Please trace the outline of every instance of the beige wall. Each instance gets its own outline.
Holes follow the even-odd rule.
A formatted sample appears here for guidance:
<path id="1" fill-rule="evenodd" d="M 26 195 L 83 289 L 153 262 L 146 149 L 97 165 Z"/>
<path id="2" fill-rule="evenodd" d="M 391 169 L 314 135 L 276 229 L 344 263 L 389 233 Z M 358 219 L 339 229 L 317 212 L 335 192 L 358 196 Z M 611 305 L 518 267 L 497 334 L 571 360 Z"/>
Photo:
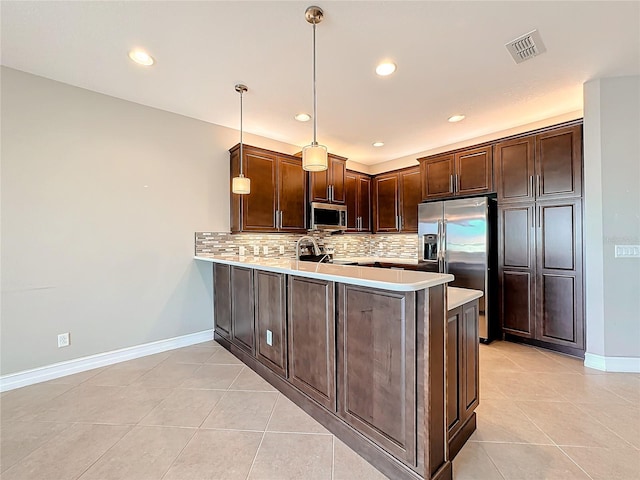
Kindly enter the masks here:
<path id="1" fill-rule="evenodd" d="M 584 104 L 585 214 L 585 252 L 587 353 L 609 357 L 640 358 L 640 259 L 614 258 L 615 244 L 640 244 L 640 76 L 597 79 L 585 84 Z"/>
<path id="2" fill-rule="evenodd" d="M 229 231 L 229 171 L 228 148 L 239 142 L 237 131 L 110 97 L 2 67 L 1 74 L 1 356 L 1 374 L 7 374 L 93 354 L 192 333 L 212 328 L 211 266 L 192 260 L 196 230 Z M 245 142 L 291 154 L 300 148 L 247 134 Z M 71 332 L 71 347 L 57 349 L 57 333 Z"/>

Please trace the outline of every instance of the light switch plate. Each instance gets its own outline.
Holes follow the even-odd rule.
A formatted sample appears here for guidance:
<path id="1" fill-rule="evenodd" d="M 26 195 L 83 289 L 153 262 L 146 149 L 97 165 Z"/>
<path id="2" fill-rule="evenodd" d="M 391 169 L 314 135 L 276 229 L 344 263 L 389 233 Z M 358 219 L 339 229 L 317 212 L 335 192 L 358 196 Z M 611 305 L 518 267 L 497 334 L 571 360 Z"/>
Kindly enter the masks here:
<path id="1" fill-rule="evenodd" d="M 269 253 L 269 247 L 267 246 L 263 246 L 263 253 L 264 255 L 268 255 Z"/>
<path id="2" fill-rule="evenodd" d="M 245 256 L 245 248 L 244 246 L 240 246 L 239 249 L 239 256 Z"/>
<path id="3" fill-rule="evenodd" d="M 279 252 L 280 254 L 284 254 L 285 252 L 285 248 L 282 244 L 279 248 Z"/>
<path id="4" fill-rule="evenodd" d="M 254 246 L 253 252 L 254 256 L 258 256 L 259 254 L 259 248 L 258 246 Z"/>
<path id="5" fill-rule="evenodd" d="M 273 336 L 272 331 L 271 331 L 267 329 L 266 332 L 266 341 L 267 345 L 272 346 L 273 344 Z"/>
<path id="6" fill-rule="evenodd" d="M 640 245 L 615 245 L 615 258 L 640 258 Z"/>

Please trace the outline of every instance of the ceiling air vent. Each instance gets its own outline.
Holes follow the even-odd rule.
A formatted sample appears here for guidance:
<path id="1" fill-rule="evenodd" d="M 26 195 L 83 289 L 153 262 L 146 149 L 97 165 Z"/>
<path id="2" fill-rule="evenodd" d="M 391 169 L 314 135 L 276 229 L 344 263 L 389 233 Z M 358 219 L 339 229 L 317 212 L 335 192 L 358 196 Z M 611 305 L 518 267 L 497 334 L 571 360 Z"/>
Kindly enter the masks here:
<path id="1" fill-rule="evenodd" d="M 538 30 L 534 30 L 509 42 L 505 45 L 516 64 L 521 63 L 545 52 L 546 48 L 543 43 Z"/>

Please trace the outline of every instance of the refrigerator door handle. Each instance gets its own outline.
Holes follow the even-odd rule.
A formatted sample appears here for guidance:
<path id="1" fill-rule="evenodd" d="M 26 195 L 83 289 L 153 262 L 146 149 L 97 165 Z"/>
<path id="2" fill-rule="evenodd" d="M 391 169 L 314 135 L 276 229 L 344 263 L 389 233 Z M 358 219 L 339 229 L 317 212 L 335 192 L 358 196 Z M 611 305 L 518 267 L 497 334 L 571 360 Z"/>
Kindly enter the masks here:
<path id="1" fill-rule="evenodd" d="M 446 261 L 447 261 L 446 257 L 447 249 L 446 244 L 447 246 L 446 220 L 442 220 L 442 234 L 441 238 L 442 248 L 442 261 L 443 265 L 442 266 L 441 273 L 447 273 L 446 268 Z"/>

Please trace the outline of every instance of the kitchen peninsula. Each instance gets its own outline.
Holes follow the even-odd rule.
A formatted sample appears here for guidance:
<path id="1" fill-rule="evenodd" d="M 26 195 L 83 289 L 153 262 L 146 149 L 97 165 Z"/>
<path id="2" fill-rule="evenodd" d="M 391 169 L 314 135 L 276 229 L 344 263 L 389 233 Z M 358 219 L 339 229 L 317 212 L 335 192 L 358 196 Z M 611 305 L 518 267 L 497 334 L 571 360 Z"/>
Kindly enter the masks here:
<path id="1" fill-rule="evenodd" d="M 447 307 L 447 283 L 453 280 L 453 275 L 344 265 L 314 263 L 282 258 L 195 256 L 196 260 L 213 263 L 215 339 L 390 478 L 439 480 L 452 478 L 451 460 L 475 429 L 475 408 L 477 404 L 477 328 L 464 329 L 464 319 L 473 326 L 473 314 L 477 325 L 477 299 L 481 292 L 452 289 L 449 295 L 456 303 Z M 474 385 L 471 402 L 463 395 L 471 381 Z M 465 348 L 464 332 L 472 334 Z"/>

